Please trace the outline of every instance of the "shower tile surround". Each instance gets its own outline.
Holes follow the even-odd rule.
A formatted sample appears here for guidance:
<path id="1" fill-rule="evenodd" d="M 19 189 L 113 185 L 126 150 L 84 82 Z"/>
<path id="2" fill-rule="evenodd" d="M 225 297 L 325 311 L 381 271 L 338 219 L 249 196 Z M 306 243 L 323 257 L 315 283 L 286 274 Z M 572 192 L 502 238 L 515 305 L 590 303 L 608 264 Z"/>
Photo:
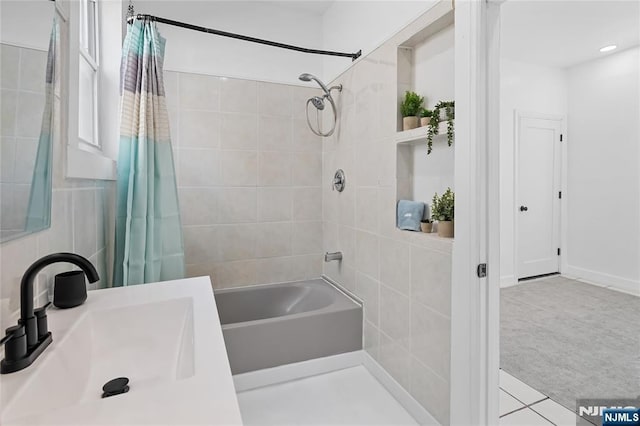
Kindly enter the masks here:
<path id="1" fill-rule="evenodd" d="M 115 201 L 115 186 L 113 182 L 94 180 L 66 179 L 64 169 L 64 144 L 66 140 L 66 129 L 60 126 L 63 102 L 61 94 L 64 90 L 57 78 L 54 104 L 55 123 L 53 143 L 53 168 L 51 228 L 0 244 L 0 331 L 15 324 L 19 316 L 20 294 L 19 288 L 22 276 L 31 263 L 43 256 L 55 252 L 75 252 L 88 258 L 96 267 L 101 278 L 99 282 L 87 285 L 89 289 L 106 287 L 109 282 L 110 271 L 106 266 L 110 258 L 110 244 L 108 236 L 112 234 L 111 220 Z M 55 274 L 74 269 L 70 264 L 56 264 L 48 267 L 38 275 L 34 296 L 36 306 L 44 305 L 52 294 L 53 278 Z M 31 131 L 39 132 L 41 120 L 41 115 L 28 124 Z M 66 32 L 61 28 L 61 43 L 65 43 Z M 2 44 L 3 55 L 6 45 Z M 3 122 L 3 136 L 6 129 Z M 46 61 L 46 51 L 42 53 Z"/>
<path id="2" fill-rule="evenodd" d="M 304 106 L 308 98 L 319 93 L 319 89 L 189 73 L 165 71 L 165 84 L 178 181 L 178 188 L 183 224 L 187 276 L 209 275 L 215 288 L 221 288 L 319 278 L 322 272 L 322 140 L 310 132 L 306 123 Z"/>
<path id="3" fill-rule="evenodd" d="M 449 424 L 451 267 L 453 240 L 396 229 L 395 204 L 402 195 L 402 180 L 406 171 L 396 159 L 395 135 L 400 118 L 398 114 L 397 46 L 424 27 L 423 18 L 419 18 L 383 45 L 359 61 L 329 84 L 342 84 L 344 88 L 336 97 L 340 118 L 335 134 L 323 142 L 323 182 L 330 182 L 335 170 L 342 167 L 347 175 L 347 185 L 343 193 L 332 191 L 329 185 L 323 185 L 323 243 L 325 251 L 343 251 L 343 262 L 324 263 L 323 273 L 363 300 L 365 315 L 364 338 L 365 350 L 375 359 L 419 402 L 442 424 Z"/>

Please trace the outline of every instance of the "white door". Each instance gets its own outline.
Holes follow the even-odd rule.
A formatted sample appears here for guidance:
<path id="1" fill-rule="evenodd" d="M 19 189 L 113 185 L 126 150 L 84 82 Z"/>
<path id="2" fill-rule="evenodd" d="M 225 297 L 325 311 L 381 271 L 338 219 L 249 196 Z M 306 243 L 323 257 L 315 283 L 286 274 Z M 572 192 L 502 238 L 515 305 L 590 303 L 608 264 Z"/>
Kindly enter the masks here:
<path id="1" fill-rule="evenodd" d="M 558 272 L 560 264 L 560 225 L 561 157 L 562 119 L 552 119 L 541 116 L 520 114 L 517 119 L 517 185 L 516 204 L 517 278 L 524 278 Z"/>

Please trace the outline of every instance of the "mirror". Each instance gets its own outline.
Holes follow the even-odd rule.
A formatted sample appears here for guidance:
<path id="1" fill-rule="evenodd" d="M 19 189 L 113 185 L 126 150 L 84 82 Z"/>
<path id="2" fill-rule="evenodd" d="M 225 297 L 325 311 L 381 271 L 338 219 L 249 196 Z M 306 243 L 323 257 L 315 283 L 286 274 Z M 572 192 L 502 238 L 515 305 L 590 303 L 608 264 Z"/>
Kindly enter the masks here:
<path id="1" fill-rule="evenodd" d="M 53 135 L 54 74 L 58 31 L 54 28 L 55 2 L 48 0 L 1 0 L 0 5 L 0 65 L 1 110 L 0 143 L 0 243 L 48 228 L 50 224 L 51 196 L 51 171 Z"/>

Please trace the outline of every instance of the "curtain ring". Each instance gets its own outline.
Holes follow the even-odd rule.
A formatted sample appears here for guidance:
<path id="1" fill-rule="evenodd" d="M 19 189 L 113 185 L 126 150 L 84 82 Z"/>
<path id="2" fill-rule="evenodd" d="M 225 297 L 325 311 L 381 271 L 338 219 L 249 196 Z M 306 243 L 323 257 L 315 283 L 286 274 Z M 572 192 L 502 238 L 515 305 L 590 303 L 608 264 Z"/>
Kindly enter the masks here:
<path id="1" fill-rule="evenodd" d="M 130 18 L 135 16 L 135 12 L 134 7 L 132 1 L 133 0 L 129 0 L 128 8 L 127 17 Z"/>

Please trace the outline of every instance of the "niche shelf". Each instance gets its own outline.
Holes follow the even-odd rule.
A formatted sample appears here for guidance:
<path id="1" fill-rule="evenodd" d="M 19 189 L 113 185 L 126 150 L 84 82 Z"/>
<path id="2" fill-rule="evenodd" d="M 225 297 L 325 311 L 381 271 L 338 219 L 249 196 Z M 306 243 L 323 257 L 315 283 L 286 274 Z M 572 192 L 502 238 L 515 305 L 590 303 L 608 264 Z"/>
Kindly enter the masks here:
<path id="1" fill-rule="evenodd" d="M 410 26 L 398 39 L 397 52 L 397 84 L 398 118 L 395 138 L 397 167 L 396 178 L 396 201 L 401 199 L 425 202 L 429 211 L 425 214 L 430 215 L 430 206 L 434 193 L 442 194 L 448 187 L 454 188 L 454 146 L 449 147 L 447 143 L 447 121 L 439 123 L 438 135 L 434 135 L 431 154 L 427 155 L 427 126 L 405 131 L 402 130 L 402 118 L 399 112 L 399 107 L 406 91 L 413 91 L 425 97 L 425 107 L 431 109 L 439 102 L 454 100 L 455 51 L 454 8 L 452 1 L 443 0 L 436 4 Z M 427 234 L 419 232 L 398 230 L 399 236 L 421 244 L 434 245 L 443 249 L 452 247 L 453 239 L 438 237 L 437 233 Z"/>
<path id="2" fill-rule="evenodd" d="M 448 1 L 441 1 L 430 9 L 421 17 L 422 27 L 413 29 L 412 33 L 405 35 L 405 39 L 397 47 L 397 80 L 398 112 L 397 131 L 402 133 L 402 118 L 399 112 L 399 106 L 404 97 L 405 91 L 413 91 L 425 97 L 425 107 L 431 109 L 440 101 L 454 100 L 454 11 L 452 3 Z"/>
<path id="3" fill-rule="evenodd" d="M 426 146 L 428 126 L 424 126 L 414 129 L 397 132 L 395 138 L 396 144 L 410 144 L 414 145 L 424 143 Z M 433 137 L 433 144 L 440 143 L 447 143 L 447 121 L 443 122 L 440 122 L 438 127 L 439 133 Z"/>
<path id="4" fill-rule="evenodd" d="M 440 237 L 437 232 L 427 233 L 415 231 L 400 230 L 396 228 L 395 237 L 414 244 L 428 248 L 445 252 L 451 252 L 455 238 L 450 238 Z"/>

